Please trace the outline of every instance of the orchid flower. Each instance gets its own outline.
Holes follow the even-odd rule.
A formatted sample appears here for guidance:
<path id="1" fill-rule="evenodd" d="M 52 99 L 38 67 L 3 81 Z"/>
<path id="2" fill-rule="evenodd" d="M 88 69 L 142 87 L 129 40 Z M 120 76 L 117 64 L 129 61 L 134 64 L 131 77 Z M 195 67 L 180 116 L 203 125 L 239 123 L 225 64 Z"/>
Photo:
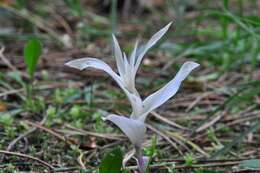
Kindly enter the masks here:
<path id="1" fill-rule="evenodd" d="M 118 73 L 114 72 L 110 66 L 104 62 L 98 59 L 88 57 L 70 61 L 65 65 L 82 70 L 90 67 L 101 70 L 109 74 L 117 83 L 126 95 L 131 104 L 132 109 L 132 113 L 130 118 L 113 114 L 107 116 L 105 119 L 111 121 L 121 129 L 129 139 L 136 149 L 138 164 L 141 172 L 143 172 L 145 168 L 146 160 L 140 153 L 142 143 L 144 139 L 146 131 L 145 119 L 149 113 L 160 106 L 176 94 L 180 87 L 182 82 L 190 73 L 194 69 L 200 65 L 196 63 L 188 61 L 184 63 L 174 78 L 170 81 L 163 87 L 146 98 L 147 99 L 142 100 L 138 92 L 135 87 L 135 77 L 141 62 L 145 54 L 166 32 L 170 28 L 171 22 L 152 36 L 150 40 L 144 45 L 138 48 L 138 42 L 136 43 L 134 48 L 128 60 L 125 53 L 121 51 L 120 47 L 116 38 L 113 34 L 114 55 L 115 55 Z"/>

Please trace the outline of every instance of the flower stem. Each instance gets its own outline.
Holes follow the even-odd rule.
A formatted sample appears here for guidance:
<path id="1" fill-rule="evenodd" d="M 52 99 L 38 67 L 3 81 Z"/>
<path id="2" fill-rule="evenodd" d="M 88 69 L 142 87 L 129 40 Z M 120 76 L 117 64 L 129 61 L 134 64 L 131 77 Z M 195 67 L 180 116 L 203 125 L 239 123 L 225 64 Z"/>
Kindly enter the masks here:
<path id="1" fill-rule="evenodd" d="M 145 173 L 146 166 L 142 155 L 142 151 L 141 147 L 135 147 L 137 160 L 138 161 L 138 165 L 139 173 Z"/>

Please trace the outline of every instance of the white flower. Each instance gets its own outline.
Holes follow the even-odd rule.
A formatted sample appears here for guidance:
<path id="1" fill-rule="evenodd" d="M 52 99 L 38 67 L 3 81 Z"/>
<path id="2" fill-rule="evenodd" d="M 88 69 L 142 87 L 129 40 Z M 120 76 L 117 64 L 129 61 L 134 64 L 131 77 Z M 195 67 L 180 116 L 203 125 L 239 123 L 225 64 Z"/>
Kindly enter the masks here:
<path id="1" fill-rule="evenodd" d="M 170 28 L 171 22 L 155 34 L 152 37 L 145 45 L 138 49 L 138 43 L 135 44 L 135 47 L 131 54 L 129 61 L 125 55 L 126 54 L 122 52 L 116 39 L 113 34 L 114 51 L 119 75 L 113 71 L 108 64 L 98 59 L 94 58 L 83 58 L 71 61 L 65 64 L 67 65 L 81 70 L 90 67 L 105 71 L 107 73 L 115 80 L 125 93 L 131 104 L 132 109 L 132 113 L 130 118 L 113 114 L 106 117 L 106 119 L 112 122 L 116 125 L 127 135 L 130 140 L 135 146 L 140 147 L 144 139 L 146 128 L 144 122 L 148 114 L 153 110 L 157 108 L 164 103 L 169 99 L 176 94 L 182 82 L 189 74 L 192 70 L 199 66 L 199 64 L 192 62 L 185 62 L 182 66 L 179 71 L 174 78 L 163 87 L 146 98 L 147 99 L 142 100 L 140 96 L 135 87 L 135 77 L 139 66 L 145 54 L 166 32 Z"/>
<path id="2" fill-rule="evenodd" d="M 123 90 L 128 90 L 131 94 L 138 95 L 138 92 L 136 91 L 135 84 L 135 78 L 138 68 L 139 67 L 143 57 L 148 50 L 164 35 L 169 28 L 171 24 L 170 22 L 168 25 L 167 25 L 155 34 L 152 37 L 146 44 L 142 46 L 138 50 L 138 41 L 135 45 L 134 49 L 131 54 L 129 59 L 127 58 L 125 53 L 121 51 L 121 49 L 115 36 L 113 35 L 112 34 L 113 39 L 113 43 L 114 53 L 116 61 L 118 72 L 120 74 L 118 74 L 112 70 L 110 66 L 104 62 L 96 58 L 89 58 L 91 57 L 82 58 L 70 61 L 67 63 L 65 65 L 82 70 L 90 67 L 105 71 L 107 73 L 116 81 Z M 129 97 L 129 95 L 126 96 Z"/>
<path id="3" fill-rule="evenodd" d="M 144 139 L 146 130 L 145 125 L 145 120 L 148 114 L 152 111 L 160 106 L 176 94 L 182 82 L 189 74 L 192 70 L 199 66 L 199 64 L 192 62 L 185 62 L 174 78 L 163 87 L 157 91 L 152 94 L 142 101 L 140 97 L 133 95 L 134 96 L 129 98 L 132 106 L 133 111 L 130 118 L 123 117 L 115 114 L 107 116 L 106 119 L 111 121 L 119 127 L 128 137 L 132 143 L 136 146 L 141 146 Z"/>

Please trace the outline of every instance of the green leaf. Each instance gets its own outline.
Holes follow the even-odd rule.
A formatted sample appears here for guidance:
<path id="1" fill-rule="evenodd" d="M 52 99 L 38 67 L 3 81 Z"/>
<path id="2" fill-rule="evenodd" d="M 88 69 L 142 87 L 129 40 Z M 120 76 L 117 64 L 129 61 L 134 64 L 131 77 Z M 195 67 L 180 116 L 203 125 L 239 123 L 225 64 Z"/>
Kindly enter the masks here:
<path id="1" fill-rule="evenodd" d="M 243 168 L 260 168 L 260 159 L 252 159 L 250 160 L 245 160 L 240 162 L 239 166 Z"/>
<path id="2" fill-rule="evenodd" d="M 27 67 L 27 70 L 31 79 L 33 78 L 37 63 L 40 56 L 42 52 L 42 46 L 40 41 L 36 39 L 31 39 L 26 45 L 24 49 L 24 57 L 25 63 Z"/>
<path id="3" fill-rule="evenodd" d="M 106 155 L 102 161 L 99 167 L 99 173 L 120 173 L 120 170 L 122 166 L 122 162 L 123 158 L 122 152 L 120 148 L 115 148 L 115 149 L 108 153 Z"/>

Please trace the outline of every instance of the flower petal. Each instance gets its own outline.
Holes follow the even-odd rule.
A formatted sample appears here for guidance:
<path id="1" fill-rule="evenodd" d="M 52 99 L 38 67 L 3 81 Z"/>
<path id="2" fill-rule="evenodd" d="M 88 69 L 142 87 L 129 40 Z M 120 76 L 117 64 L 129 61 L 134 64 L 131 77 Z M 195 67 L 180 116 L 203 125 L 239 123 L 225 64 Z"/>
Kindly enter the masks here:
<path id="1" fill-rule="evenodd" d="M 109 74 L 118 84 L 123 91 L 124 91 L 128 98 L 131 103 L 131 105 L 137 107 L 135 106 L 136 100 L 135 95 L 138 94 L 134 87 L 133 93 L 130 92 L 126 87 L 124 81 L 111 69 L 109 65 L 99 59 L 86 57 L 87 58 L 82 58 L 70 61 L 65 64 L 66 65 L 70 67 L 76 68 L 82 70 L 86 68 L 93 68 L 101 70 Z"/>
<path id="2" fill-rule="evenodd" d="M 114 52 L 116 60 L 117 68 L 120 75 L 121 76 L 123 76 L 125 72 L 124 64 L 123 55 L 121 49 L 117 40 L 115 36 L 113 35 L 115 34 L 112 34 L 113 42 Z"/>
<path id="3" fill-rule="evenodd" d="M 76 68 L 77 69 L 82 70 L 89 67 L 101 70 L 109 74 L 119 85 L 122 89 L 123 85 L 122 80 L 120 78 L 110 67 L 109 65 L 102 61 L 98 59 L 94 58 L 86 57 L 87 58 L 82 58 L 70 61 L 65 64 L 66 65 L 70 67 Z"/>
<path id="4" fill-rule="evenodd" d="M 124 75 L 129 74 L 129 70 L 130 66 L 128 62 L 127 57 L 124 51 L 123 56 L 123 60 L 125 72 Z"/>
<path id="5" fill-rule="evenodd" d="M 109 115 L 104 119 L 111 121 L 112 122 L 119 127 L 130 140 L 134 145 L 140 147 L 143 141 L 144 141 L 144 137 L 146 132 L 146 127 L 144 123 L 137 120 L 132 119 L 117 115 L 113 114 Z"/>
<path id="6" fill-rule="evenodd" d="M 138 40 L 135 44 L 135 46 L 130 56 L 130 63 L 131 69 L 134 69 L 135 62 L 136 60 L 137 52 L 138 44 Z"/>
<path id="7" fill-rule="evenodd" d="M 132 70 L 131 66 L 130 66 L 125 53 L 123 54 L 124 60 L 125 70 L 125 74 L 122 76 L 121 77 L 124 82 L 125 86 L 129 92 L 135 94 L 139 96 L 139 95 L 135 87 L 135 80 L 133 75 L 132 75 L 133 73 L 131 72 Z"/>
<path id="8" fill-rule="evenodd" d="M 144 46 L 138 54 L 138 56 L 136 60 L 135 67 L 135 73 L 136 73 L 139 67 L 143 57 L 150 48 L 155 45 L 158 40 L 166 33 L 170 26 L 171 26 L 172 22 L 171 22 L 168 24 L 152 36 L 151 38 Z"/>
<path id="9" fill-rule="evenodd" d="M 134 119 L 138 119 L 142 113 L 143 107 L 143 103 L 141 99 L 138 93 L 137 93 L 138 95 L 134 94 L 133 93 L 130 97 L 132 98 L 129 99 L 131 104 L 132 110 L 133 111 L 131 115 L 131 118 Z"/>
<path id="10" fill-rule="evenodd" d="M 143 103 L 144 107 L 142 116 L 138 119 L 144 122 L 146 118 L 148 114 L 148 113 L 155 109 L 164 103 L 169 99 L 176 94 L 183 80 L 189 75 L 192 70 L 199 66 L 200 65 L 194 62 L 185 62 L 180 69 L 175 77 L 163 87 L 146 98 Z"/>

